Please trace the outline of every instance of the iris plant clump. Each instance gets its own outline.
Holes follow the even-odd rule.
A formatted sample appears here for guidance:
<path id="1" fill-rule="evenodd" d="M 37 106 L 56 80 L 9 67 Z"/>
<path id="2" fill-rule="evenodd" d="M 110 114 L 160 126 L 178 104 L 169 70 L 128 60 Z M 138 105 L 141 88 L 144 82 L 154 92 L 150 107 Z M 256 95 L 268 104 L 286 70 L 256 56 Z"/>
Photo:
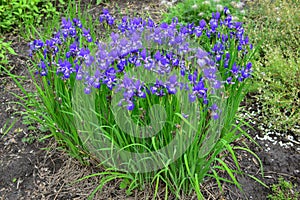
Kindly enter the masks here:
<path id="1" fill-rule="evenodd" d="M 77 99 L 83 99 L 94 98 L 95 103 L 94 110 L 98 117 L 97 128 L 102 130 L 107 139 L 132 152 L 144 152 L 149 149 L 155 151 L 170 143 L 183 121 L 189 120 L 189 113 L 180 109 L 180 102 L 173 97 L 183 91 L 190 104 L 196 103 L 201 112 L 195 138 L 191 145 L 182 156 L 175 161 L 153 172 L 125 176 L 133 181 L 129 189 L 136 188 L 135 184 L 150 180 L 160 180 L 170 185 L 168 189 L 178 196 L 181 190 L 189 192 L 193 189 L 197 192 L 198 198 L 202 196 L 198 184 L 203 182 L 205 176 L 212 176 L 219 180 L 217 174 L 218 170 L 225 170 L 230 174 L 233 183 L 238 184 L 228 167 L 218 155 L 231 146 L 227 145 L 242 134 L 236 134 L 235 119 L 235 113 L 244 94 L 247 79 L 251 77 L 252 69 L 251 58 L 253 48 L 244 32 L 243 23 L 233 21 L 226 7 L 223 13 L 213 13 L 210 21 L 200 20 L 198 24 L 191 23 L 183 26 L 175 17 L 171 23 L 156 24 L 153 20 L 149 19 L 123 17 L 118 24 L 105 8 L 96 23 L 99 27 L 106 28 L 108 37 L 97 41 L 89 29 L 85 29 L 80 19 L 62 19 L 60 29 L 53 33 L 53 37 L 45 40 L 37 39 L 30 43 L 30 55 L 37 68 L 33 77 L 36 81 L 36 86 L 44 109 L 41 116 L 45 120 L 54 136 L 80 159 L 80 152 L 84 151 L 89 154 L 76 123 L 74 109 Z M 147 109 L 155 104 L 161 104 L 165 109 L 167 124 L 160 131 L 156 137 L 144 138 L 129 136 L 120 128 L 116 127 L 116 121 L 113 110 L 113 96 L 117 93 L 121 95 L 116 104 L 127 109 L 129 118 L 133 118 L 137 124 L 149 125 L 152 118 L 148 116 Z M 211 121 L 219 121 L 221 133 L 207 131 Z M 73 95 L 79 83 L 82 87 L 79 95 Z M 88 137 L 97 141 L 96 133 L 87 133 Z M 80 122 L 89 121 L 88 114 Z M 124 177 L 117 172 L 110 175 Z M 97 146 L 98 151 L 106 151 Z M 203 153 L 202 149 L 207 147 L 207 151 Z M 235 154 L 230 150 L 233 159 Z M 158 114 L 154 116 L 163 116 Z"/>
<path id="2" fill-rule="evenodd" d="M 135 97 L 145 98 L 146 93 L 161 96 L 168 94 L 174 94 L 179 89 L 183 88 L 183 84 L 176 81 L 176 75 L 172 76 L 168 82 L 163 82 L 159 81 L 146 92 L 146 88 L 140 80 L 135 81 L 126 76 L 118 76 L 121 74 L 126 74 L 125 67 L 136 67 L 142 66 L 147 70 L 155 72 L 159 75 L 168 74 L 175 68 L 178 68 L 178 75 L 188 77 L 190 85 L 186 85 L 184 88 L 191 91 L 189 94 L 191 103 L 198 97 L 203 99 L 204 104 L 207 104 L 207 89 L 204 85 L 204 79 L 210 80 L 216 89 L 220 88 L 222 84 L 233 84 L 236 82 L 241 82 L 250 76 L 252 66 L 251 62 L 245 63 L 243 67 L 233 59 L 229 58 L 236 56 L 231 54 L 230 49 L 233 45 L 232 38 L 237 46 L 237 50 L 243 59 L 250 49 L 252 49 L 248 36 L 244 36 L 244 30 L 241 22 L 233 22 L 227 8 L 224 9 L 225 17 L 222 21 L 220 13 L 213 13 L 212 18 L 208 24 L 203 20 L 200 21 L 198 26 L 191 24 L 182 27 L 175 18 L 171 24 L 164 23 L 157 25 L 150 19 L 146 21 L 140 18 L 128 19 L 126 16 L 118 26 L 119 32 L 112 32 L 110 36 L 111 41 L 107 43 L 99 41 L 95 42 L 98 48 L 96 53 L 93 56 L 90 49 L 81 44 L 83 38 L 88 43 L 93 41 L 88 29 L 83 28 L 79 19 L 62 19 L 61 30 L 54 34 L 54 37 L 44 42 L 40 40 L 35 40 L 30 44 L 31 54 L 36 54 L 37 51 L 42 52 L 43 56 L 40 61 L 38 73 L 42 76 L 47 76 L 49 68 L 55 67 L 56 71 L 56 75 L 64 79 L 69 79 L 72 74 L 75 74 L 77 80 L 83 80 L 86 87 L 84 91 L 87 95 L 91 92 L 93 87 L 99 90 L 100 86 L 107 86 L 111 91 L 114 87 L 123 88 L 127 91 L 124 95 L 124 101 L 128 103 L 128 109 L 132 110 L 134 105 L 132 101 Z M 215 44 L 206 53 L 201 47 L 191 47 L 190 42 L 186 38 L 194 37 L 199 40 L 203 37 L 213 40 Z M 100 23 L 106 22 L 110 26 L 114 26 L 114 19 L 106 9 L 99 18 Z M 68 42 L 68 49 L 63 57 L 56 62 L 58 50 L 63 47 L 63 50 Z M 226 78 L 222 82 L 216 79 L 216 73 L 219 70 L 226 71 L 222 76 Z M 216 29 L 225 29 L 229 29 L 229 33 L 222 33 Z M 188 54 L 192 54 L 187 61 L 185 58 Z M 93 73 L 89 72 L 88 68 L 93 68 Z"/>

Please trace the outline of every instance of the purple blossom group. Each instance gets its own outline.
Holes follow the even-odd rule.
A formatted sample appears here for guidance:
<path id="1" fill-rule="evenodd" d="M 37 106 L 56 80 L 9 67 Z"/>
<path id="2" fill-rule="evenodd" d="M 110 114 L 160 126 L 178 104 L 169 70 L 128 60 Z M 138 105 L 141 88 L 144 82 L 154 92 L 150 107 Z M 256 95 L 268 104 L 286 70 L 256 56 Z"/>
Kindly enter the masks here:
<path id="1" fill-rule="evenodd" d="M 112 17 L 107 9 L 103 9 L 103 13 L 100 15 L 99 20 L 101 23 L 104 22 L 106 22 L 109 26 L 110 24 L 110 26 L 114 24 L 115 19 Z"/>
<path id="2" fill-rule="evenodd" d="M 179 23 L 175 17 L 170 24 L 166 23 L 156 24 L 151 19 L 133 18 L 123 17 L 120 23 L 116 25 L 115 20 L 105 8 L 99 18 L 100 23 L 106 22 L 108 26 L 115 26 L 118 31 L 111 33 L 108 42 L 94 41 L 89 29 L 85 29 L 79 19 L 62 19 L 61 29 L 54 34 L 52 38 L 44 42 L 40 40 L 35 40 L 30 44 L 31 56 L 38 52 L 43 52 L 43 58 L 38 66 L 40 75 L 47 76 L 50 65 L 56 66 L 56 74 L 63 79 L 69 79 L 73 74 L 78 81 L 82 80 L 85 85 L 84 93 L 89 94 L 95 89 L 105 86 L 109 89 L 123 92 L 123 99 L 120 100 L 119 105 L 126 105 L 128 110 L 134 109 L 134 103 L 137 98 L 144 98 L 148 95 L 164 96 L 169 95 L 174 95 L 181 90 L 188 91 L 190 103 L 200 99 L 205 104 L 209 104 L 209 86 L 213 88 L 210 92 L 220 89 L 223 84 L 234 84 L 242 81 L 251 76 L 252 63 L 238 63 L 230 51 L 231 45 L 236 44 L 237 55 L 243 58 L 252 48 L 248 37 L 244 35 L 244 30 L 241 22 L 233 22 L 226 7 L 223 18 L 219 12 L 212 14 L 212 18 L 208 23 L 202 19 L 198 25 L 190 24 L 184 26 Z M 133 68 L 142 68 L 147 71 L 157 74 L 157 79 L 155 83 L 147 84 L 135 77 L 130 77 L 127 71 Z M 214 38 L 214 42 L 208 50 L 194 46 L 195 38 L 200 40 L 205 37 L 210 39 Z M 96 47 L 97 51 L 92 54 L 90 49 L 79 42 L 83 39 Z M 213 119 L 218 117 L 218 106 L 214 104 L 210 108 L 213 112 Z M 221 68 L 226 72 L 222 76 L 223 80 L 217 80 L 217 73 Z M 55 58 L 60 52 L 60 58 L 57 62 Z M 166 80 L 159 77 L 170 75 Z"/>

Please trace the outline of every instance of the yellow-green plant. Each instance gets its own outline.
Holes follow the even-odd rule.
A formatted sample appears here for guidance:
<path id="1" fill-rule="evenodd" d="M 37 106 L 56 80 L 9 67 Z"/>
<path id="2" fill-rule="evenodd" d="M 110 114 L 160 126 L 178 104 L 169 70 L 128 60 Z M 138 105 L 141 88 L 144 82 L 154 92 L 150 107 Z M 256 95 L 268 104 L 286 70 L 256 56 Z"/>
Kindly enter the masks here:
<path id="1" fill-rule="evenodd" d="M 272 194 L 269 194 L 267 197 L 268 199 L 273 200 L 297 200 L 299 197 L 299 192 L 295 191 L 295 190 L 297 186 L 292 184 L 292 183 L 285 180 L 281 177 L 280 179 L 279 177 L 279 183 L 277 184 L 272 185 Z"/>
<path id="2" fill-rule="evenodd" d="M 254 64 L 256 71 L 254 82 L 256 83 L 252 89 L 260 94 L 258 96 L 263 106 L 263 117 L 266 123 L 272 121 L 273 129 L 280 131 L 292 131 L 300 134 L 298 130 L 300 113 L 299 109 L 300 103 L 300 64 L 300 34 L 296 34 L 300 32 L 300 0 L 283 1 L 275 0 L 276 1 L 260 0 L 256 0 L 248 4 L 249 8 L 247 17 L 248 31 L 253 38 L 255 43 L 261 43 L 261 48 L 257 60 Z"/>

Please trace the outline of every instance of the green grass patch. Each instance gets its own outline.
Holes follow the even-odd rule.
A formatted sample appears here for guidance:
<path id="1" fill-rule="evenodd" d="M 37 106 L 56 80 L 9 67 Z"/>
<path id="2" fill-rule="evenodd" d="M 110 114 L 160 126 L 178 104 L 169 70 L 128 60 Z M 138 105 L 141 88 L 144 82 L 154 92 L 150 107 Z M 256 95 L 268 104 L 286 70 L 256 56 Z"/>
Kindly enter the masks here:
<path id="1" fill-rule="evenodd" d="M 261 47 L 256 61 L 254 65 L 256 73 L 253 81 L 254 83 L 251 89 L 254 92 L 258 92 L 259 101 L 263 104 L 263 115 L 265 125 L 272 121 L 273 129 L 286 132 L 291 131 L 300 134 L 299 128 L 300 108 L 300 57 L 300 34 L 296 34 L 300 32 L 300 0 L 286 1 L 277 1 L 257 0 L 250 3 L 246 21 L 248 26 L 247 30 L 254 40 L 256 44 L 260 43 Z"/>

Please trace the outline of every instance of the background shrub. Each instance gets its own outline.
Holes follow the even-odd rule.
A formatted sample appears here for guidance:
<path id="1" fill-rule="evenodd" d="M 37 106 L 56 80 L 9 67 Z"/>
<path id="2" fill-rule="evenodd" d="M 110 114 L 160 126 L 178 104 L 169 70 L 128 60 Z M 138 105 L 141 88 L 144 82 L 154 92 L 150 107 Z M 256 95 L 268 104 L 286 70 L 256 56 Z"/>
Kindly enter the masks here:
<path id="1" fill-rule="evenodd" d="M 201 0 L 185 0 L 181 2 L 180 2 L 173 7 L 170 8 L 168 13 L 164 15 L 164 17 L 165 21 L 169 22 L 171 21 L 173 17 L 177 17 L 181 23 L 190 23 L 194 22 L 196 24 L 200 21 L 198 20 L 205 19 L 207 22 L 211 17 L 212 12 L 222 12 L 224 8 L 224 7 L 228 7 L 230 11 L 233 18 L 241 19 L 243 15 L 243 11 L 240 10 L 242 9 L 244 4 L 239 0 L 233 0 L 235 1 L 227 0 L 205 0 L 207 1 Z M 237 8 L 239 9 L 234 9 Z"/>
<path id="2" fill-rule="evenodd" d="M 55 6 L 57 1 L 37 0 L 0 0 L 0 32 L 8 32 L 13 30 L 22 28 L 29 24 L 39 24 L 42 19 L 48 19 L 52 17 L 59 14 Z M 64 0 L 58 0 L 59 4 L 64 4 Z"/>

